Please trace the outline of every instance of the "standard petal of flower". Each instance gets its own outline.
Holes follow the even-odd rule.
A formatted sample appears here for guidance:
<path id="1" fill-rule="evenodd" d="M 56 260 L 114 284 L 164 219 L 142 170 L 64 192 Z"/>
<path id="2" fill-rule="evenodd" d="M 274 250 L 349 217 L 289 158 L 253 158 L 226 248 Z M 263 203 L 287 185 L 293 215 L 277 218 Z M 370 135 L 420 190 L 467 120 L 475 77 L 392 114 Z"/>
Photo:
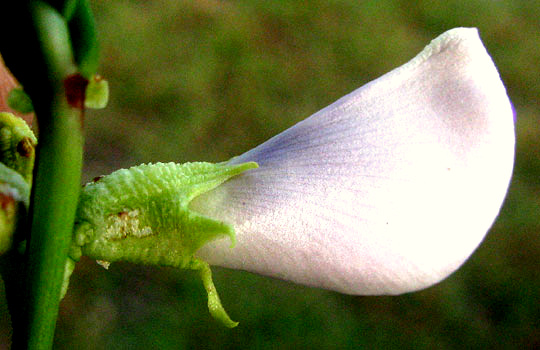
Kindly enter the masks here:
<path id="1" fill-rule="evenodd" d="M 231 162 L 256 161 L 260 166 L 228 181 L 216 189 L 196 199 L 191 207 L 204 214 L 233 224 L 237 233 L 237 245 L 232 250 L 227 239 L 211 242 L 197 253 L 211 264 L 251 271 L 296 282 L 352 294 L 396 294 L 425 288 L 445 278 L 462 264 L 480 243 L 500 210 L 512 173 L 514 150 L 513 110 L 495 66 L 480 40 L 476 29 L 459 28 L 448 31 L 436 39 L 411 61 L 357 90 Z"/>

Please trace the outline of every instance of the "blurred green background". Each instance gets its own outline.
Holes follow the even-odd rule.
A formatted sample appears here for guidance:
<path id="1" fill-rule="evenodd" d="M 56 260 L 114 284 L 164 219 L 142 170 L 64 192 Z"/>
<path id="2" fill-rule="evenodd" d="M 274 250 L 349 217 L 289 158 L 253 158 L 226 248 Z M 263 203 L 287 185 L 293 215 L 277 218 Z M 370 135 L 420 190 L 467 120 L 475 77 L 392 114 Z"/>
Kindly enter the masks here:
<path id="1" fill-rule="evenodd" d="M 304 1 L 286 0 L 260 1 L 92 0 L 102 46 L 101 74 L 109 80 L 112 95 L 107 110 L 89 113 L 86 119 L 87 139 L 84 181 L 123 167 L 158 161 L 222 161 L 248 150 L 360 86 L 409 60 L 436 36 L 455 26 L 478 26 L 484 42 L 499 69 L 517 113 L 517 145 L 515 173 L 502 213 L 482 245 L 462 268 L 440 284 L 421 292 L 395 297 L 355 297 L 297 285 L 244 272 L 214 268 L 215 282 L 226 309 L 241 325 L 230 331 L 211 319 L 206 306 L 206 294 L 196 273 L 115 263 L 106 271 L 90 260 L 83 260 L 77 267 L 67 295 L 61 305 L 55 340 L 55 349 L 306 349 L 382 348 L 387 349 L 531 349 L 540 347 L 540 221 L 540 102 L 540 2 L 492 0 L 458 1 Z M 4 342 L 10 334 L 4 305 L 1 335 Z"/>

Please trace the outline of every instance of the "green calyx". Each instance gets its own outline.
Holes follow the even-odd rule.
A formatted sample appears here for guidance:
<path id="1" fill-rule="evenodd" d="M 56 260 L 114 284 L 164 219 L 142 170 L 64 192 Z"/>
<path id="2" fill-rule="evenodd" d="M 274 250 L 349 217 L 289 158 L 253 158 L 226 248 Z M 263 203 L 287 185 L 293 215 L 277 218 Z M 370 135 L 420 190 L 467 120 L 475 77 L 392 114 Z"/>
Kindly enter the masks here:
<path id="1" fill-rule="evenodd" d="M 234 246 L 235 232 L 231 225 L 202 215 L 190 209 L 189 204 L 196 197 L 215 188 L 232 177 L 257 167 L 256 163 L 230 165 L 226 162 L 216 164 L 199 162 L 182 164 L 166 163 L 147 164 L 120 170 L 86 185 L 81 192 L 74 226 L 73 241 L 65 268 L 62 296 L 66 293 L 71 273 L 82 254 L 98 260 L 104 266 L 117 261 L 169 266 L 198 271 L 208 295 L 208 308 L 213 317 L 228 327 L 235 327 L 237 322 L 232 321 L 224 309 L 212 280 L 211 268 L 207 263 L 195 257 L 196 251 L 211 240 L 227 236 Z M 0 200 L 2 209 L 0 213 L 0 256 L 12 248 L 16 230 L 28 209 L 33 166 L 37 141 L 32 131 L 23 120 L 9 113 L 0 113 Z M 99 96 L 101 87 L 97 87 L 97 101 L 104 99 Z"/>
<path id="2" fill-rule="evenodd" d="M 162 163 L 150 164 L 117 171 L 85 186 L 81 193 L 75 224 L 73 243 L 69 256 L 76 261 L 82 254 L 104 262 L 126 261 L 136 263 L 171 266 L 199 271 L 208 294 L 208 303 L 211 314 L 227 326 L 234 327 L 237 323 L 232 321 L 223 308 L 211 278 L 211 272 L 207 263 L 194 257 L 196 251 L 210 241 L 227 235 L 234 244 L 235 235 L 233 226 L 207 217 L 189 209 L 189 203 L 197 196 L 213 189 L 230 178 L 250 169 L 257 167 L 256 163 L 247 163 L 236 165 L 204 163 L 199 162 L 186 164 Z"/>
<path id="3" fill-rule="evenodd" d="M 10 113 L 2 112 L 0 114 L 0 255 L 2 255 L 12 248 L 15 234 L 19 226 L 25 219 L 29 203 L 30 191 L 35 154 L 35 148 L 37 141 L 33 133 L 24 120 Z"/>
<path id="4" fill-rule="evenodd" d="M 27 182 L 30 185 L 32 181 L 32 174 L 34 165 L 35 151 L 37 140 L 34 134 L 24 120 L 10 113 L 4 112 L 0 112 L 0 162 L 19 173 Z"/>

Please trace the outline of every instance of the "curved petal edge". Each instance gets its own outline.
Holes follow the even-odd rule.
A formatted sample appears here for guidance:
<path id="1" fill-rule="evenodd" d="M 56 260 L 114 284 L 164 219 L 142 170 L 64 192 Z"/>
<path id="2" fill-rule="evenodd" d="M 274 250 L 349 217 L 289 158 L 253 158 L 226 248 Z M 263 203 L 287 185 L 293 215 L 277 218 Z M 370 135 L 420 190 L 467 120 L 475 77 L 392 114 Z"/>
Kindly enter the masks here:
<path id="1" fill-rule="evenodd" d="M 350 294 L 397 294 L 425 288 L 439 282 L 460 267 L 481 242 L 498 214 L 507 191 L 513 168 L 515 135 L 513 109 L 495 66 L 474 28 L 456 28 L 439 36 L 411 61 L 358 89 L 259 146 L 232 160 L 236 163 L 256 161 L 260 168 L 247 171 L 193 201 L 191 208 L 203 214 L 233 224 L 237 233 L 237 246 L 231 250 L 228 240 L 217 240 L 202 248 L 197 254 L 212 264 L 249 271 Z"/>

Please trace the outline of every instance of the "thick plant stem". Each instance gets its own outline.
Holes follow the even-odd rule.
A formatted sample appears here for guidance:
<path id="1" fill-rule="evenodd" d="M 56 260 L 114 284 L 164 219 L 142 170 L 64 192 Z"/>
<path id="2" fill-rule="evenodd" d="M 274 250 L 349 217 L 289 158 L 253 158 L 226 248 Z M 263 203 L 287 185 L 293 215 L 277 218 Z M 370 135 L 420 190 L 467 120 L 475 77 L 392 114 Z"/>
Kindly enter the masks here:
<path id="1" fill-rule="evenodd" d="M 37 157 L 38 161 L 35 176 L 35 184 L 32 199 L 32 206 L 31 236 L 28 248 L 26 298 L 25 302 L 26 324 L 27 329 L 25 337 L 28 349 L 49 349 L 52 344 L 60 299 L 60 292 L 63 280 L 64 268 L 70 243 L 80 184 L 80 177 L 82 162 L 82 140 L 80 110 L 70 108 L 61 103 L 53 111 L 52 120 L 45 130 L 41 130 Z"/>
<path id="2" fill-rule="evenodd" d="M 39 135 L 29 217 L 30 229 L 25 236 L 27 242 L 25 259 L 21 259 L 15 251 L 10 252 L 11 259 L 0 259 L 0 269 L 6 282 L 6 293 L 13 323 L 13 349 L 48 349 L 52 348 L 67 255 L 71 241 L 73 225 L 80 187 L 83 139 L 82 132 L 85 92 L 89 77 L 96 72 L 98 51 L 93 19 L 88 0 L 23 0 L 0 2 L 0 8 L 5 17 L 0 26 L 6 34 L 0 41 L 0 49 L 7 65 L 31 98 L 36 113 Z"/>
<path id="3" fill-rule="evenodd" d="M 32 99 L 38 121 L 39 135 L 30 210 L 30 234 L 27 241 L 26 261 L 24 265 L 24 292 L 11 310 L 14 329 L 12 345 L 14 349 L 52 349 L 56 319 L 58 312 L 65 265 L 70 244 L 80 185 L 83 140 L 82 133 L 82 121 L 85 81 L 82 77 L 75 75 L 76 69 L 74 62 L 67 23 L 60 13 L 43 1 L 30 1 L 27 8 L 33 24 L 33 30 L 29 32 L 28 42 L 32 42 L 41 63 L 31 74 L 25 75 L 25 67 L 17 67 L 17 61 L 11 61 L 16 71 L 21 72 L 21 81 Z"/>

